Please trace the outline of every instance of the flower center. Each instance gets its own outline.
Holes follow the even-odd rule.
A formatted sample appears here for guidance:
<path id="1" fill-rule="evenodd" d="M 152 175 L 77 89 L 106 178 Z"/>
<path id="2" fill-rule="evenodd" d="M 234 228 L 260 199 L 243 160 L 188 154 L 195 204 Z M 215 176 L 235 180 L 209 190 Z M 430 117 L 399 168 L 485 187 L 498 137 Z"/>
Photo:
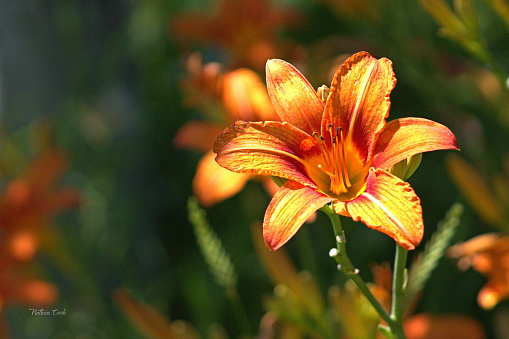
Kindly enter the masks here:
<path id="1" fill-rule="evenodd" d="M 341 127 L 336 127 L 332 124 L 329 124 L 326 138 L 316 132 L 312 134 L 321 152 L 321 156 L 314 159 L 311 165 L 311 171 L 315 181 L 320 189 L 325 193 L 342 201 L 348 201 L 358 196 L 365 189 L 365 179 L 367 175 L 367 168 L 361 165 L 356 156 L 348 147 L 346 140 L 345 133 Z"/>
<path id="2" fill-rule="evenodd" d="M 315 131 L 312 135 L 317 139 L 317 143 L 322 152 L 324 163 L 316 166 L 331 178 L 329 190 L 335 194 L 339 195 L 347 192 L 350 187 L 352 186 L 348 175 L 348 170 L 346 165 L 346 161 L 344 145 L 344 134 L 341 127 L 336 127 L 334 130 L 334 124 L 329 125 L 330 144 L 328 147 L 323 137 L 318 135 Z"/>

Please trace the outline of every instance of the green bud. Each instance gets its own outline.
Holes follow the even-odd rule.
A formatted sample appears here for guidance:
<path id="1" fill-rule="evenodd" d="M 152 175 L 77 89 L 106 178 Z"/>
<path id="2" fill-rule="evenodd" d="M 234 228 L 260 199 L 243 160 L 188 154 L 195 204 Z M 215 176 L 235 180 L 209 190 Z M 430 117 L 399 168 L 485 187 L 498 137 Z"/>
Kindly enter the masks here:
<path id="1" fill-rule="evenodd" d="M 419 153 L 405 159 L 395 164 L 389 169 L 389 173 L 394 175 L 405 181 L 412 176 L 419 166 L 421 162 L 422 158 L 422 153 Z"/>
<path id="2" fill-rule="evenodd" d="M 420 164 L 422 159 L 422 153 L 419 153 L 407 158 L 407 170 L 405 174 L 405 179 L 403 180 L 406 180 L 412 176 L 415 171 L 416 171 Z"/>

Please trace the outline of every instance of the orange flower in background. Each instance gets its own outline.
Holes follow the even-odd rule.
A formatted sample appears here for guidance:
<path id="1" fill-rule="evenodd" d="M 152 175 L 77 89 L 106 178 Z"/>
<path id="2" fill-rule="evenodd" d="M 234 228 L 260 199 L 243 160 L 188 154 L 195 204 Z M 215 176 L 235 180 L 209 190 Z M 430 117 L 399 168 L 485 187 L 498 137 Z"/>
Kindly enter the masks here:
<path id="1" fill-rule="evenodd" d="M 297 231 L 306 219 L 326 203 L 333 203 L 335 211 L 339 214 L 350 217 L 390 236 L 406 249 L 413 249 L 420 243 L 423 233 L 422 211 L 419 199 L 409 184 L 386 171 L 390 166 L 415 154 L 439 149 L 458 149 L 456 138 L 445 126 L 429 120 L 417 118 L 404 118 L 385 123 L 390 107 L 389 95 L 396 82 L 391 61 L 384 58 L 377 60 L 364 51 L 349 57 L 336 73 L 328 97 L 326 88 L 316 93 L 302 74 L 291 65 L 281 60 L 269 60 L 266 67 L 268 92 L 275 109 L 282 121 L 252 122 L 238 121 L 221 134 L 214 145 L 214 150 L 217 154 L 216 161 L 222 166 L 234 172 L 277 176 L 288 180 L 277 192 L 269 205 L 264 218 L 264 237 L 268 247 L 274 250 L 285 244 Z"/>
<path id="2" fill-rule="evenodd" d="M 194 79 L 194 88 L 204 92 L 212 99 L 216 100 L 219 104 L 223 114 L 219 117 L 215 117 L 215 121 L 191 121 L 181 127 L 174 140 L 177 147 L 207 152 L 199 162 L 193 182 L 193 191 L 203 206 L 209 207 L 238 193 L 252 176 L 247 174 L 234 173 L 219 166 L 214 160 L 215 155 L 212 151 L 213 144 L 217 136 L 228 125 L 238 119 L 253 121 L 268 120 L 277 120 L 278 118 L 270 102 L 266 89 L 258 75 L 249 69 L 239 69 L 221 74 L 215 64 L 203 67 L 201 72 L 192 60 Z M 271 194 L 276 190 L 275 185 L 269 177 L 263 182 Z"/>
<path id="3" fill-rule="evenodd" d="M 17 261 L 29 261 L 36 252 L 41 233 L 54 213 L 68 207 L 77 206 L 79 199 L 77 192 L 71 190 L 57 188 L 55 184 L 63 173 L 67 165 L 67 158 L 63 153 L 50 147 L 39 155 L 26 169 L 24 174 L 9 183 L 0 198 L 0 225 L 3 235 L 0 245 L 0 249 L 4 254 L 3 259 L 10 258 Z"/>
<path id="4" fill-rule="evenodd" d="M 403 318 L 403 326 L 406 338 L 411 339 L 448 339 L 452 338 L 471 339 L 481 339 L 486 338 L 484 327 L 477 319 L 466 315 L 454 313 L 439 314 L 425 313 L 421 313 L 410 315 L 412 310 L 406 309 Z M 373 276 L 373 284 L 370 289 L 374 295 L 388 312 L 389 311 L 392 299 L 392 271 L 388 263 L 384 263 L 381 265 L 376 265 L 372 268 Z"/>
<path id="5" fill-rule="evenodd" d="M 460 268 L 465 269 L 471 266 L 476 270 L 488 278 L 488 281 L 478 294 L 478 304 L 485 309 L 491 309 L 501 301 L 509 297 L 509 237 L 503 237 L 494 233 L 489 233 L 477 236 L 463 243 L 453 246 L 449 250 L 449 254 L 454 257 L 459 258 L 458 264 Z"/>
<path id="6" fill-rule="evenodd" d="M 46 307 L 55 302 L 58 295 L 58 289 L 52 284 L 32 277 L 29 270 L 31 261 L 39 249 L 39 245 L 44 235 L 48 231 L 47 227 L 54 213 L 68 207 L 76 206 L 79 201 L 78 194 L 72 190 L 58 188 L 56 184 L 66 168 L 67 160 L 63 153 L 49 146 L 29 164 L 22 175 L 8 183 L 5 190 L 0 197 L 0 310 L 8 303 L 19 302 L 35 307 Z"/>
<path id="7" fill-rule="evenodd" d="M 287 9 L 281 10 L 272 6 L 270 0 L 220 0 L 213 12 L 201 14 L 181 14 L 171 22 L 170 28 L 174 36 L 185 43 L 189 43 L 189 41 L 208 42 L 212 41 L 218 43 L 232 53 L 232 67 L 251 67 L 257 69 L 262 69 L 266 60 L 280 54 L 285 44 L 276 39 L 278 29 L 292 25 L 302 24 L 303 18 L 295 12 Z"/>

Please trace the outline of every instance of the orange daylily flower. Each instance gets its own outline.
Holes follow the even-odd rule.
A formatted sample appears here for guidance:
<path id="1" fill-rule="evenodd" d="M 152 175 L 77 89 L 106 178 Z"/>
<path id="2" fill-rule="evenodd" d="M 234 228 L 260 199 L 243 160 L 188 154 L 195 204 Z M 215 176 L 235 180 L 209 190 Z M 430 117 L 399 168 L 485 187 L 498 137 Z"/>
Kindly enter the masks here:
<path id="1" fill-rule="evenodd" d="M 441 149 L 458 149 L 456 138 L 448 128 L 433 121 L 417 118 L 406 118 L 394 120 L 386 124 L 390 106 L 389 95 L 396 82 L 391 61 L 384 58 L 377 60 L 365 52 L 360 52 L 347 59 L 334 76 L 329 95 L 321 99 L 301 73 L 291 65 L 281 60 L 269 60 L 266 66 L 268 92 L 275 109 L 282 121 L 250 122 L 238 121 L 221 134 L 214 145 L 214 150 L 217 154 L 216 161 L 222 166 L 234 172 L 278 176 L 288 180 L 274 196 L 266 211 L 263 228 L 265 241 L 269 248 L 275 250 L 287 242 L 297 231 L 308 217 L 325 204 L 332 203 L 336 213 L 350 217 L 390 236 L 406 249 L 413 249 L 420 243 L 423 233 L 422 211 L 419 199 L 410 185 L 386 171 L 394 164 L 414 154 Z M 320 95 L 324 94 L 328 90 L 321 90 Z"/>
<path id="2" fill-rule="evenodd" d="M 458 267 L 465 269 L 471 266 L 476 270 L 488 278 L 488 282 L 480 291 L 478 295 L 478 304 L 485 309 L 491 309 L 503 300 L 509 298 L 509 236 L 502 237 L 498 234 L 492 233 L 487 233 L 475 237 L 463 243 L 454 246 L 449 249 L 449 254 L 453 257 L 459 258 Z"/>
<path id="3" fill-rule="evenodd" d="M 32 269 L 30 264 L 49 232 L 48 226 L 53 215 L 65 208 L 77 206 L 80 199 L 77 191 L 66 188 L 60 188 L 57 184 L 67 166 L 68 160 L 65 154 L 49 145 L 44 145 L 43 150 L 30 162 L 21 175 L 9 182 L 0 194 L 0 315 L 9 304 L 22 303 L 38 309 L 52 305 L 58 299 L 58 289 L 54 284 L 32 277 Z M 0 318 L 0 337 L 7 337 L 6 326 Z"/>
<path id="4" fill-rule="evenodd" d="M 251 70 L 243 68 L 228 72 L 220 73 L 217 64 L 209 64 L 202 66 L 200 61 L 193 57 L 190 61 L 190 71 L 193 76 L 192 82 L 186 84 L 201 93 L 205 93 L 212 101 L 217 101 L 224 109 L 225 115 L 215 120 L 224 120 L 228 124 L 222 124 L 216 121 L 191 121 L 181 127 L 174 139 L 175 145 L 180 148 L 192 149 L 206 152 L 199 162 L 193 181 L 193 191 L 203 206 L 209 207 L 234 195 L 243 189 L 246 183 L 252 176 L 245 174 L 233 173 L 219 166 L 214 160 L 215 155 L 212 151 L 213 144 L 217 136 L 228 125 L 237 119 L 242 119 L 251 121 L 276 120 L 277 116 L 270 102 L 266 89 L 257 73 Z M 268 176 L 265 182 L 265 186 L 272 190 L 271 185 L 276 186 Z"/>

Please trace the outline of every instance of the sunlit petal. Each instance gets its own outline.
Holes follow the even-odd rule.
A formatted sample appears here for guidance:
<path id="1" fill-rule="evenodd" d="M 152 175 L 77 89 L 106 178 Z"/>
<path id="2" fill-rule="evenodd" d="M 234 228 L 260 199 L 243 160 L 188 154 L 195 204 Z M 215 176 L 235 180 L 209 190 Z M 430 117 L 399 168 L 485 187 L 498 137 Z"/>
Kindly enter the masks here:
<path id="1" fill-rule="evenodd" d="M 336 127 L 341 127 L 356 148 L 364 164 L 369 158 L 373 153 L 377 134 L 384 128 L 385 120 L 389 113 L 390 103 L 389 95 L 396 83 L 396 79 L 392 69 L 392 62 L 384 58 L 377 60 L 365 52 L 360 52 L 349 58 L 337 71 L 331 86 L 330 93 L 325 109 L 324 118 L 322 122 L 322 135 L 326 133 L 331 123 Z"/>
<path id="2" fill-rule="evenodd" d="M 384 233 L 391 237 L 403 247 L 410 250 L 414 249 L 418 245 L 422 239 L 424 229 L 422 217 L 422 210 L 419 199 L 409 184 L 386 172 L 379 169 L 375 170 L 371 169 L 368 179 L 366 191 L 355 199 L 346 203 L 346 207 L 348 212 L 355 221 L 361 221 L 369 227 Z"/>
<path id="3" fill-rule="evenodd" d="M 248 174 L 238 173 L 232 172 L 218 165 L 215 160 L 215 155 L 211 150 L 201 159 L 197 167 L 196 173 L 193 180 L 193 191 L 197 197 L 201 205 L 205 207 L 209 207 L 226 199 L 240 192 L 250 177 Z"/>
<path id="4" fill-rule="evenodd" d="M 288 122 L 311 135 L 314 132 L 320 133 L 321 120 L 323 113 L 323 105 L 316 92 L 303 75 L 290 64 L 282 60 L 272 59 L 267 62 L 266 67 L 267 87 L 270 98 L 275 109 L 282 121 Z"/>
<path id="5" fill-rule="evenodd" d="M 414 154 L 437 150 L 443 150 L 447 149 L 458 150 L 458 144 L 456 138 L 448 128 L 440 124 L 430 120 L 419 118 L 404 118 L 394 120 L 388 123 L 380 135 L 375 148 L 375 155 L 373 166 L 377 168 L 387 169 L 398 162 Z"/>
<path id="6" fill-rule="evenodd" d="M 303 185 L 317 187 L 308 176 L 305 167 L 305 158 L 318 155 L 320 151 L 311 137 L 288 123 L 272 122 L 252 122 L 238 121 L 218 137 L 213 149 L 217 154 L 216 161 L 222 166 L 232 171 L 242 173 L 276 176 L 299 182 Z"/>
<path id="7" fill-rule="evenodd" d="M 267 209 L 264 220 L 263 227 L 263 233 L 266 244 L 270 249 L 275 250 L 285 244 L 298 230 L 310 215 L 327 203 L 335 200 L 309 187 L 303 186 L 295 182 L 287 181 L 280 189 L 273 198 Z"/>

